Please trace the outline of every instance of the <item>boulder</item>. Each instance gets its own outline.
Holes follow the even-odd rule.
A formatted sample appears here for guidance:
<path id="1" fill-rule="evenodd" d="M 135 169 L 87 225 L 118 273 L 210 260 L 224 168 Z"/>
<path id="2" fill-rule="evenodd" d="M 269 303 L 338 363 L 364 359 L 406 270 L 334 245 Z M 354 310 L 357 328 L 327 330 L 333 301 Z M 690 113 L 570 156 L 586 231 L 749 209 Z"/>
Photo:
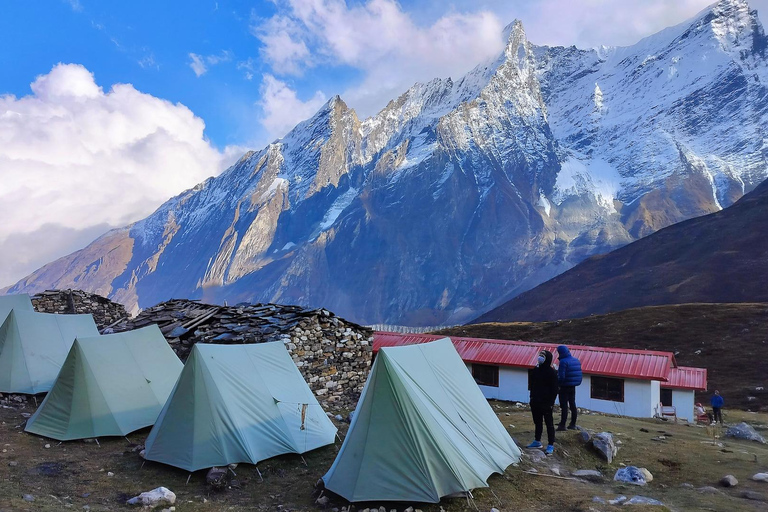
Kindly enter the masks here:
<path id="1" fill-rule="evenodd" d="M 146 508 L 152 508 L 165 505 L 173 505 L 176 500 L 176 494 L 164 487 L 159 487 L 150 491 L 144 492 L 137 496 L 128 500 L 127 503 L 130 505 L 140 505 Z"/>
<path id="2" fill-rule="evenodd" d="M 724 487 L 734 487 L 738 484 L 738 480 L 732 475 L 725 475 L 720 481 L 720 485 Z"/>
<path id="3" fill-rule="evenodd" d="M 697 489 L 700 493 L 705 494 L 721 494 L 721 491 L 714 487 L 710 486 L 705 486 Z"/>
<path id="4" fill-rule="evenodd" d="M 768 482 L 768 473 L 757 473 L 750 478 L 754 481 L 763 482 Z"/>
<path id="5" fill-rule="evenodd" d="M 726 437 L 730 437 L 738 439 L 742 439 L 759 442 L 760 443 L 765 444 L 766 442 L 765 438 L 756 432 L 754 428 L 745 422 L 744 422 L 728 427 L 725 433 Z"/>
<path id="6" fill-rule="evenodd" d="M 617 481 L 627 483 L 634 485 L 644 486 L 647 482 L 644 473 L 638 468 L 634 466 L 628 466 L 618 469 L 614 477 L 614 481 Z"/>
<path id="7" fill-rule="evenodd" d="M 591 446 L 603 456 L 609 464 L 611 463 L 618 450 L 614 442 L 612 434 L 606 432 L 602 432 L 593 436 L 591 442 Z"/>
<path id="8" fill-rule="evenodd" d="M 603 480 L 603 476 L 601 472 L 594 470 L 590 470 L 582 469 L 573 472 L 572 476 L 585 479 L 591 481 L 596 482 L 600 482 Z"/>

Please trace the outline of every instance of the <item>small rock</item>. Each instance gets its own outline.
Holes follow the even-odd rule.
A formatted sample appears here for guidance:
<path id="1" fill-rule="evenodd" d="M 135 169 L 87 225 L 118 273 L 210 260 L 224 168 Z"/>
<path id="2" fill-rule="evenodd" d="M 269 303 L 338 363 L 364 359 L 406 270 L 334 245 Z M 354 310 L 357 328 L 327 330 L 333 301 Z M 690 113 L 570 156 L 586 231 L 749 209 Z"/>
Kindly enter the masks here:
<path id="1" fill-rule="evenodd" d="M 334 416 L 334 420 L 335 419 L 340 422 L 343 421 L 344 417 L 338 414 Z"/>
<path id="2" fill-rule="evenodd" d="M 754 481 L 763 482 L 768 482 L 768 473 L 757 473 L 750 478 Z"/>
<path id="3" fill-rule="evenodd" d="M 127 503 L 130 505 L 141 505 L 146 508 L 152 508 L 164 505 L 173 505 L 176 500 L 176 494 L 164 487 L 159 487 L 150 491 L 144 492 L 137 496 L 128 500 Z"/>
<path id="4" fill-rule="evenodd" d="M 321 496 L 314 502 L 318 505 L 322 507 L 326 507 L 330 502 L 330 499 L 326 496 Z"/>
<path id="5" fill-rule="evenodd" d="M 638 468 L 633 465 L 618 469 L 614 477 L 614 481 L 618 481 L 628 483 L 634 485 L 644 486 L 647 483 L 643 472 Z"/>
<path id="6" fill-rule="evenodd" d="M 46 449 L 50 449 L 51 447 L 51 445 L 49 444 L 45 444 L 44 447 Z"/>
<path id="7" fill-rule="evenodd" d="M 592 437 L 591 442 L 592 447 L 598 451 L 606 460 L 610 464 L 617 453 L 618 450 L 613 440 L 613 436 L 607 432 L 601 432 Z"/>
<path id="8" fill-rule="evenodd" d="M 501 512 L 498 510 L 499 509 L 493 508 L 489 511 L 492 512 Z"/>
<path id="9" fill-rule="evenodd" d="M 573 472 L 572 476 L 579 478 L 583 478 L 590 481 L 599 482 L 603 480 L 603 476 L 602 473 L 596 470 L 590 470 L 582 469 Z"/>
<path id="10" fill-rule="evenodd" d="M 83 510 L 86 512 L 90 511 L 91 507 L 89 505 L 85 505 L 82 507 L 82 511 Z"/>
<path id="11" fill-rule="evenodd" d="M 591 434 L 586 430 L 581 429 L 579 433 L 580 438 L 582 442 L 588 443 L 591 439 Z"/>
<path id="12" fill-rule="evenodd" d="M 16 461 L 10 461 L 8 464 L 8 466 L 12 467 L 16 467 L 18 464 L 18 462 Z"/>
<path id="13" fill-rule="evenodd" d="M 663 506 L 664 504 L 657 500 L 650 498 L 642 496 L 634 496 L 623 503 L 624 506 L 629 505 L 646 505 Z"/>
<path id="14" fill-rule="evenodd" d="M 695 488 L 692 484 L 688 483 L 683 483 L 679 485 L 681 486 L 679 487 L 687 489 L 693 489 Z"/>
<path id="15" fill-rule="evenodd" d="M 405 509 L 404 512 L 414 512 L 414 511 L 413 507 L 409 507 Z"/>
<path id="16" fill-rule="evenodd" d="M 743 491 L 741 495 L 743 498 L 756 501 L 765 501 L 766 497 L 762 494 L 757 492 L 751 491 Z"/>
<path id="17" fill-rule="evenodd" d="M 724 487 L 734 487 L 738 484 L 738 480 L 732 475 L 726 475 L 720 480 L 720 484 Z"/>
<path id="18" fill-rule="evenodd" d="M 649 433 L 649 430 L 645 428 L 639 428 L 640 432 Z"/>
<path id="19" fill-rule="evenodd" d="M 653 480 L 653 476 L 649 470 L 645 468 L 639 468 L 639 470 L 643 475 L 646 481 L 646 482 L 650 482 Z"/>
<path id="20" fill-rule="evenodd" d="M 717 488 L 710 486 L 705 486 L 698 489 L 699 492 L 705 494 L 718 494 L 722 493 Z"/>
<path id="21" fill-rule="evenodd" d="M 109 477 L 113 477 L 114 475 L 114 473 L 112 472 L 107 472 L 107 476 Z"/>
<path id="22" fill-rule="evenodd" d="M 605 504 L 607 503 L 605 499 L 601 497 L 597 496 L 594 496 L 592 500 L 592 502 L 596 503 Z"/>
<path id="23" fill-rule="evenodd" d="M 33 495 L 29 494 L 24 494 L 23 496 L 23 500 L 27 502 L 33 502 L 35 501 L 35 497 Z"/>
<path id="24" fill-rule="evenodd" d="M 556 467 L 553 467 L 549 469 L 553 474 L 557 476 L 561 476 L 561 474 L 560 469 Z"/>
<path id="25" fill-rule="evenodd" d="M 609 504 L 614 505 L 620 504 L 626 501 L 627 497 L 623 495 L 621 495 L 614 499 L 608 501 Z"/>

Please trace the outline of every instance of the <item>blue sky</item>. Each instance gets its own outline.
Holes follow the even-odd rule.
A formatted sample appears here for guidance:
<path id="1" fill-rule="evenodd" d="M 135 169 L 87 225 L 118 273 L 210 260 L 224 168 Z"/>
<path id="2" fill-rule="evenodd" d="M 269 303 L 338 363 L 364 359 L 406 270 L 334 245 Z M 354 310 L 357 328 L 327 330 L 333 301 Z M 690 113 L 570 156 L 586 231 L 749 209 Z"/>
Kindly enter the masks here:
<path id="1" fill-rule="evenodd" d="M 105 231 L 143 218 L 170 197 L 225 169 L 247 149 L 259 149 L 316 111 L 327 100 L 337 93 L 363 117 L 371 115 L 416 82 L 449 76 L 456 77 L 503 50 L 502 28 L 516 18 L 521 19 L 533 44 L 626 45 L 691 17 L 712 2 L 708 0 L 450 0 L 250 0 L 186 1 L 0 0 L 0 172 L 4 185 L 0 193 L 0 287 L 12 283 L 43 264 L 83 246 Z M 754 0 L 750 5 L 764 11 L 768 0 Z"/>

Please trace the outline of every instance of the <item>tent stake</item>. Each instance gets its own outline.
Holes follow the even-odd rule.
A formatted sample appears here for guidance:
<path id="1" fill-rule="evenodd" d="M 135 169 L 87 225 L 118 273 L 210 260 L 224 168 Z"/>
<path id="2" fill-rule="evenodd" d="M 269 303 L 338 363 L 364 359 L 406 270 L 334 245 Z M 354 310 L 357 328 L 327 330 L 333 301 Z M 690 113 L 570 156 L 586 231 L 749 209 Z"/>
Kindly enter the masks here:
<path id="1" fill-rule="evenodd" d="M 143 461 L 141 466 L 140 469 L 140 470 L 143 469 L 144 465 L 146 462 L 147 461 Z"/>
<path id="2" fill-rule="evenodd" d="M 37 399 L 36 401 L 36 396 L 33 395 L 33 398 L 35 402 L 36 407 L 38 406 Z"/>
<path id="3" fill-rule="evenodd" d="M 255 468 L 260 478 L 260 481 L 263 482 L 263 478 L 261 473 L 258 468 L 258 467 L 255 466 Z"/>
<path id="4" fill-rule="evenodd" d="M 100 447 L 100 444 L 97 438 L 94 438 L 95 441 L 98 446 Z"/>
<path id="5" fill-rule="evenodd" d="M 237 476 L 237 475 L 233 469 L 229 466 L 228 465 L 229 472 L 230 470 L 235 477 Z"/>
<path id="6" fill-rule="evenodd" d="M 307 468 L 308 466 L 308 465 L 305 459 L 304 459 L 303 455 L 300 455 L 300 456 L 302 460 L 302 461 Z"/>
<path id="7" fill-rule="evenodd" d="M 185 485 L 189 485 L 188 484 L 191 478 L 192 474 L 193 473 L 189 473 L 189 475 L 185 484 Z"/>

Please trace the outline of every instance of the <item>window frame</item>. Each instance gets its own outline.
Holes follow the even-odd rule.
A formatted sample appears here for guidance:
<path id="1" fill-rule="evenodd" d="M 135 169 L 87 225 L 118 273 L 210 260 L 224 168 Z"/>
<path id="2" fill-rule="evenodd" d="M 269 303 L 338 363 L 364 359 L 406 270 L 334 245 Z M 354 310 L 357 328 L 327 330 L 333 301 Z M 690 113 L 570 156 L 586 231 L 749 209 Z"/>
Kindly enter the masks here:
<path id="1" fill-rule="evenodd" d="M 473 378 L 477 385 L 481 386 L 494 387 L 499 388 L 499 371 L 500 367 L 497 365 L 490 365 L 486 364 L 472 363 L 471 373 Z M 489 381 L 480 382 L 488 375 L 477 375 L 475 370 L 488 370 L 492 371 L 493 378 Z"/>
<path id="2" fill-rule="evenodd" d="M 613 377 L 597 376 L 590 376 L 590 398 L 600 400 L 616 402 L 621 403 L 625 403 L 625 379 Z M 611 390 L 606 386 L 610 384 L 620 384 L 620 390 Z M 603 384 L 603 386 L 597 389 L 597 395 L 596 392 L 596 384 Z M 620 394 L 620 399 L 615 398 Z M 601 391 L 605 391 L 604 395 Z"/>

